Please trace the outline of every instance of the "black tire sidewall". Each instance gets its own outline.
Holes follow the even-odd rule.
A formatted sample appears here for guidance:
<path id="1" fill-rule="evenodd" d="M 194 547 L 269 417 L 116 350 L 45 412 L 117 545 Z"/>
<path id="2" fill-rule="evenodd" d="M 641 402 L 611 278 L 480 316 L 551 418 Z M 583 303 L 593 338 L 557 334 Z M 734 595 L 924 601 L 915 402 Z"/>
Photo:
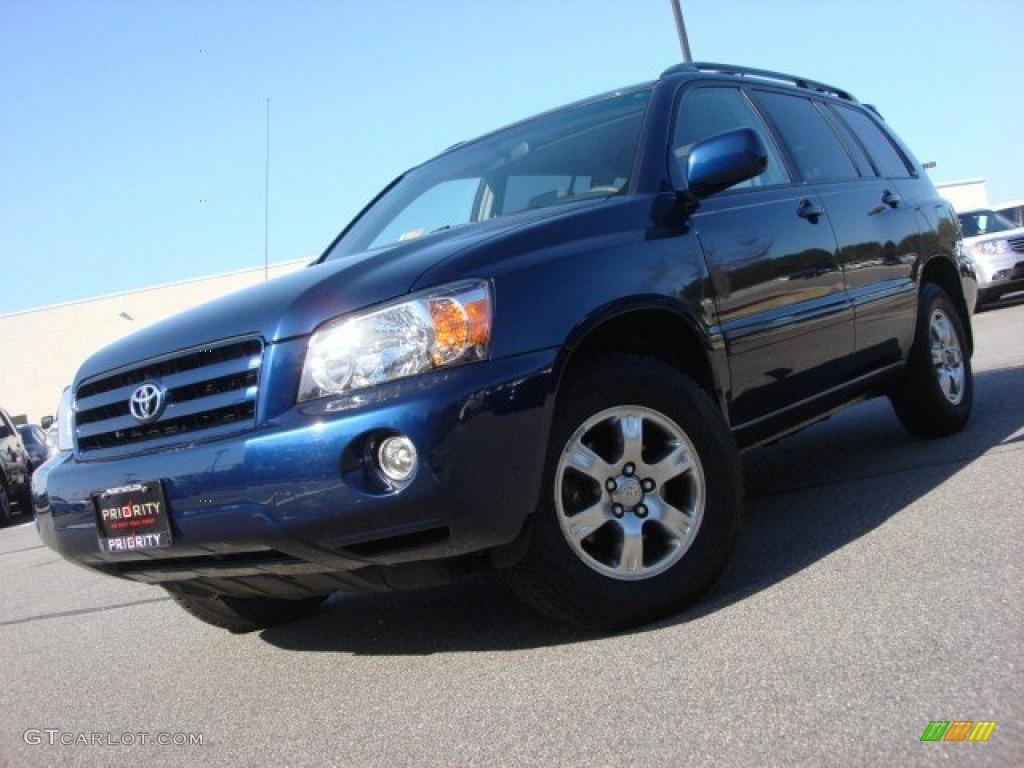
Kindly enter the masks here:
<path id="1" fill-rule="evenodd" d="M 535 517 L 528 566 L 542 571 L 552 590 L 568 603 L 578 603 L 594 620 L 584 622 L 600 626 L 632 625 L 682 610 L 707 590 L 724 564 L 736 534 L 742 502 L 742 481 L 734 443 L 722 418 L 704 392 L 692 382 L 666 366 L 646 360 L 614 361 L 592 369 L 569 386 L 560 401 L 561 407 L 553 425 L 541 501 Z M 698 533 L 682 559 L 664 572 L 646 579 L 627 581 L 604 576 L 584 563 L 568 544 L 559 525 L 556 502 L 558 466 L 563 449 L 581 424 L 604 409 L 626 405 L 641 406 L 655 410 L 674 421 L 690 439 L 699 459 L 705 480 L 705 508 Z"/>
<path id="2" fill-rule="evenodd" d="M 9 495 L 5 487 L 0 486 L 0 527 L 5 527 L 11 522 L 11 503 Z"/>
<path id="3" fill-rule="evenodd" d="M 897 399 L 897 410 L 902 421 L 912 433 L 924 437 L 936 437 L 948 435 L 963 429 L 969 418 L 973 403 L 973 375 L 966 334 L 961 316 L 949 296 L 937 285 L 929 283 L 922 289 L 919 318 L 913 347 L 908 359 L 905 377 Z M 932 362 L 930 333 L 931 317 L 936 309 L 941 309 L 951 324 L 960 346 L 964 369 L 964 393 L 959 403 L 954 404 L 946 398 L 939 385 Z"/>
<path id="4" fill-rule="evenodd" d="M 30 480 L 28 480 L 20 500 L 21 513 L 29 517 L 30 518 L 34 516 L 34 500 Z"/>

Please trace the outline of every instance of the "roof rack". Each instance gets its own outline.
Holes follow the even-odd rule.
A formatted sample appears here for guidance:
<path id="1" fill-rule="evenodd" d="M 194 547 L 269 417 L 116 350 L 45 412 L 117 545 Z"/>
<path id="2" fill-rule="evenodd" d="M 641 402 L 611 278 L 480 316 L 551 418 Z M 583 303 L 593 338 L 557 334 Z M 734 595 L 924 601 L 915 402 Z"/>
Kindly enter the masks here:
<path id="1" fill-rule="evenodd" d="M 740 66 L 706 62 L 693 62 L 674 65 L 663 72 L 661 77 L 666 77 L 670 75 L 697 72 L 707 72 L 748 77 L 785 82 L 800 88 L 811 90 L 815 92 L 834 96 L 852 102 L 858 101 L 849 92 L 839 88 L 805 78 L 771 71 Z"/>

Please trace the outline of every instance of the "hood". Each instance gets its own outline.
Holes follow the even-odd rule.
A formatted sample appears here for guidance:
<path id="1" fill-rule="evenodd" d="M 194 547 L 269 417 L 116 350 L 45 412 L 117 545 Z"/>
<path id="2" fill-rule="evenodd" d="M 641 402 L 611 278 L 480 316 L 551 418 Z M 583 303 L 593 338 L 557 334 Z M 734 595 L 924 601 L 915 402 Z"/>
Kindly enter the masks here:
<path id="1" fill-rule="evenodd" d="M 964 237 L 963 241 L 965 245 L 974 245 L 980 243 L 1001 240 L 1018 240 L 1024 237 L 1024 228 L 1017 228 L 999 231 L 968 237 Z"/>
<path id="2" fill-rule="evenodd" d="M 436 265 L 458 254 L 474 251 L 509 232 L 528 227 L 546 219 L 564 217 L 580 206 L 572 204 L 516 215 L 437 233 L 422 239 L 320 263 L 228 295 L 159 321 L 111 344 L 91 356 L 80 368 L 75 382 L 148 359 L 214 341 L 248 335 L 260 335 L 268 344 L 311 333 L 326 320 L 404 295 L 416 285 L 418 279 Z M 488 277 L 468 274 L 462 277 Z"/>

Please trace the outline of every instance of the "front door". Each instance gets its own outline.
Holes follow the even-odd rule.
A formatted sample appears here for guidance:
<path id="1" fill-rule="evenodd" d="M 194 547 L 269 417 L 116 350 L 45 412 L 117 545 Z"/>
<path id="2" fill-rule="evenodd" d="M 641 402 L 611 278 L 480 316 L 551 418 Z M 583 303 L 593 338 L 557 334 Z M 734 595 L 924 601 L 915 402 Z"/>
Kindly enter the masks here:
<path id="1" fill-rule="evenodd" d="M 835 239 L 827 213 L 812 187 L 792 183 L 793 177 L 773 139 L 747 97 L 738 87 L 716 86 L 689 87 L 679 98 L 671 151 L 682 167 L 690 146 L 708 137 L 739 128 L 751 128 L 760 134 L 768 152 L 768 167 L 764 174 L 702 201 L 690 220 L 702 246 L 712 279 L 718 322 L 728 348 L 730 363 L 730 421 L 736 427 L 783 409 L 842 382 L 848 374 L 845 367 L 854 345 L 853 316 L 846 292 Z"/>

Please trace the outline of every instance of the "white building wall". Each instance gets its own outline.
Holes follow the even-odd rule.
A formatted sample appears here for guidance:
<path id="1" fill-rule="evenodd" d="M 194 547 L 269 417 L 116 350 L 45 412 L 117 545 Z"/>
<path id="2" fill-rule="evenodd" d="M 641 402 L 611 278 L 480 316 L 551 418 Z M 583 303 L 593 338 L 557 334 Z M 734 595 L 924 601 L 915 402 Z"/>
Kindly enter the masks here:
<path id="1" fill-rule="evenodd" d="M 260 268 L 229 273 L 0 316 L 0 403 L 13 417 L 25 416 L 29 422 L 38 422 L 45 415 L 54 415 L 62 389 L 70 384 L 79 365 L 91 354 L 109 343 L 142 327 L 189 308 L 265 280 L 265 270 Z M 273 278 L 301 268 L 312 259 L 306 259 L 273 265 L 269 269 L 269 277 Z"/>
<path id="2" fill-rule="evenodd" d="M 989 207 L 988 203 L 987 190 L 985 179 L 979 178 L 959 181 L 940 183 L 935 184 L 937 191 L 951 203 L 956 211 L 960 212 L 980 208 L 985 208 Z"/>

